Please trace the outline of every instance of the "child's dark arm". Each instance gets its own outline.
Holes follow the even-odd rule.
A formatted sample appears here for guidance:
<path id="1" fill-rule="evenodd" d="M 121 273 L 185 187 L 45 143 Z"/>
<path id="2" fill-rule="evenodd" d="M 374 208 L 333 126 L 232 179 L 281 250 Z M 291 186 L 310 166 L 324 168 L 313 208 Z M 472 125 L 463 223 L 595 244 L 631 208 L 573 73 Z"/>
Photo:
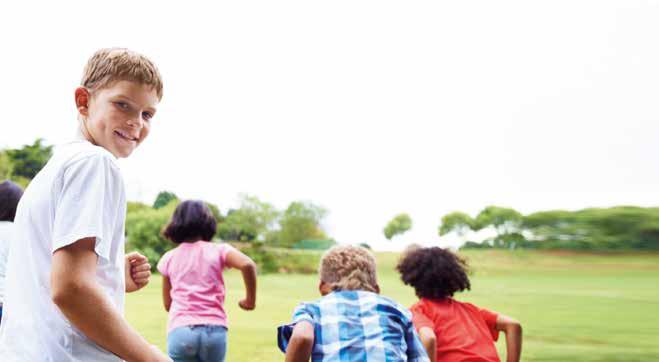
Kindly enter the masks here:
<path id="1" fill-rule="evenodd" d="M 163 299 L 164 307 L 167 312 L 169 312 L 171 305 L 172 301 L 171 296 L 171 283 L 169 278 L 163 275 L 162 294 Z"/>
<path id="2" fill-rule="evenodd" d="M 243 279 L 245 285 L 246 295 L 245 299 L 241 300 L 238 305 L 245 310 L 252 310 L 255 308 L 256 300 L 256 289 L 257 285 L 256 270 L 256 265 L 253 260 L 238 250 L 230 250 L 226 257 L 226 263 L 229 267 L 238 269 L 241 271 Z"/>
<path id="3" fill-rule="evenodd" d="M 293 332 L 286 350 L 286 355 L 285 362 L 308 362 L 311 357 L 314 340 L 314 328 L 312 324 L 306 321 L 301 321 L 295 325 Z"/>
<path id="4" fill-rule="evenodd" d="M 95 238 L 85 238 L 57 250 L 53 253 L 51 275 L 51 286 L 52 300 L 72 324 L 98 345 L 124 359 L 131 361 L 172 361 L 153 347 L 133 329 L 111 304 L 106 295 L 96 281 L 96 268 L 98 257 L 94 250 L 95 244 Z"/>
<path id="5" fill-rule="evenodd" d="M 436 362 L 436 347 L 437 349 L 436 340 L 436 336 L 434 332 L 431 328 L 426 327 L 422 327 L 419 331 L 419 337 L 428 355 L 430 362 Z"/>
<path id="6" fill-rule="evenodd" d="M 506 335 L 507 362 L 519 362 L 521 357 L 522 337 L 522 328 L 519 322 L 507 316 L 499 314 L 497 318 L 496 325 L 496 330 L 503 331 Z"/>

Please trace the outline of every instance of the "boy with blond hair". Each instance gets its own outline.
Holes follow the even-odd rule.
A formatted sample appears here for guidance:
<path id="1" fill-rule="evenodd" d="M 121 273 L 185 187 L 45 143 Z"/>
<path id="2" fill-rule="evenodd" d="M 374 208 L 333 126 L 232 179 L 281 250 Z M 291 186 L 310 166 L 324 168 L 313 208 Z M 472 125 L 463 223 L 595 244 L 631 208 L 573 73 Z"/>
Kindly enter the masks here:
<path id="1" fill-rule="evenodd" d="M 278 327 L 278 340 L 279 348 L 286 353 L 286 362 L 303 361 L 338 361 L 391 362 L 395 361 L 428 362 L 428 357 L 414 329 L 410 312 L 402 306 L 390 299 L 380 296 L 376 275 L 376 264 L 374 256 L 364 248 L 352 246 L 335 246 L 326 252 L 320 262 L 320 276 L 319 291 L 323 297 L 313 302 L 299 304 L 293 314 L 293 323 Z"/>
<path id="2" fill-rule="evenodd" d="M 0 329 L 0 362 L 56 361 L 61 362 L 96 361 L 171 361 L 151 345 L 132 328 L 123 317 L 124 293 L 139 290 L 147 284 L 150 276 L 150 267 L 147 259 L 138 253 L 124 254 L 124 224 L 126 212 L 126 198 L 122 176 L 117 164 L 117 158 L 128 157 L 147 137 L 156 108 L 162 96 L 162 81 L 156 66 L 146 57 L 126 49 L 100 49 L 90 59 L 85 68 L 81 84 L 75 91 L 75 103 L 78 111 L 79 125 L 79 139 L 57 147 L 52 157 L 27 188 L 17 210 L 15 220 L 15 235 L 10 246 L 6 286 L 5 314 Z"/>

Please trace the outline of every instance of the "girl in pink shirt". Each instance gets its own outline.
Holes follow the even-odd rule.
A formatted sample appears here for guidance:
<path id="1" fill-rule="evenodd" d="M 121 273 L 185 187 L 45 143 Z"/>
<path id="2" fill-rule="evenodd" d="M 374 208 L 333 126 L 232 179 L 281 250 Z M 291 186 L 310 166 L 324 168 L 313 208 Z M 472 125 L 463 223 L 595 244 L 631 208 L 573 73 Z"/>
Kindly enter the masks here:
<path id="1" fill-rule="evenodd" d="M 255 309 L 256 291 L 256 265 L 250 258 L 228 244 L 209 243 L 216 231 L 216 221 L 210 210 L 203 202 L 193 200 L 181 203 L 176 209 L 170 222 L 163 232 L 164 236 L 179 245 L 165 254 L 159 262 L 157 268 L 163 277 L 163 299 L 165 309 L 169 312 L 167 345 L 169 356 L 176 362 L 198 361 L 221 362 L 225 360 L 226 348 L 227 318 L 224 308 L 225 292 L 223 273 L 224 268 L 235 268 L 241 271 L 245 285 L 246 297 L 238 303 L 241 308 L 248 311 Z"/>

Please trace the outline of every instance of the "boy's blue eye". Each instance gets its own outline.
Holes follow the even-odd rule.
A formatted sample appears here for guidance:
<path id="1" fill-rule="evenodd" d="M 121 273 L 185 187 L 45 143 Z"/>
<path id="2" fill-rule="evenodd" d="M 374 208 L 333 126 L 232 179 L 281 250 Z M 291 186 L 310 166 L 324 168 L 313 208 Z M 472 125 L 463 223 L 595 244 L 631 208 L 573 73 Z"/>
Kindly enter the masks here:
<path id="1" fill-rule="evenodd" d="M 115 105 L 118 107 L 123 110 L 127 110 L 129 107 L 127 103 L 123 102 L 115 102 Z"/>
<path id="2" fill-rule="evenodd" d="M 149 112 L 143 112 L 142 116 L 144 120 L 148 121 L 154 116 Z"/>

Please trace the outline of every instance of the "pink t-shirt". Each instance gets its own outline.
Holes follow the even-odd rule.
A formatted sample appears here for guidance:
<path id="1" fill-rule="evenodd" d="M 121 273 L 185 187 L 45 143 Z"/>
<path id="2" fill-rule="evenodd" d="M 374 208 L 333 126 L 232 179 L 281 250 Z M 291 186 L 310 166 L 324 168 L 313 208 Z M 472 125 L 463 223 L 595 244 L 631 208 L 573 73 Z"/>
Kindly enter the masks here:
<path id="1" fill-rule="evenodd" d="M 184 242 L 174 249 L 167 252 L 160 260 L 157 266 L 158 271 L 164 276 L 169 278 L 172 287 L 170 293 L 172 302 L 169 313 L 168 332 L 182 326 L 205 324 L 227 326 L 227 317 L 223 306 L 225 298 L 225 287 L 222 274 L 225 267 L 226 256 L 230 250 L 235 250 L 228 244 L 220 244 L 203 241 L 198 241 L 193 243 Z"/>

